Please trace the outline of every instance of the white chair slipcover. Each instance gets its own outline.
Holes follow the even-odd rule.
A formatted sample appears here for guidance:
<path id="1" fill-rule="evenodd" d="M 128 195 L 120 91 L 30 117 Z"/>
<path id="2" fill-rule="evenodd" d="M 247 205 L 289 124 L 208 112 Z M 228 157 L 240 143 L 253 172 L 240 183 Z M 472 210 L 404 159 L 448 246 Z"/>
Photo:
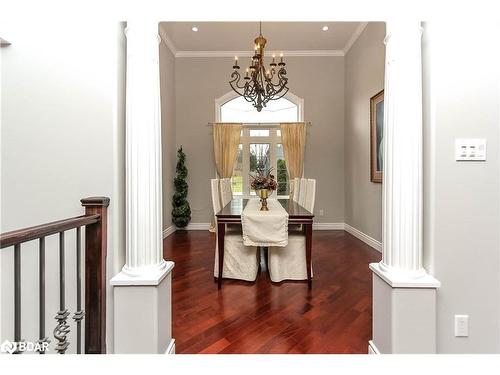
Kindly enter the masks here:
<path id="1" fill-rule="evenodd" d="M 299 200 L 300 184 L 300 179 L 298 178 L 296 178 L 292 180 L 293 188 L 293 194 L 292 199 L 296 202 L 300 201 Z"/>
<path id="2" fill-rule="evenodd" d="M 222 207 L 220 208 L 224 208 L 232 199 L 232 196 L 231 179 L 229 178 L 224 178 L 220 179 L 220 192 Z"/>
<path id="3" fill-rule="evenodd" d="M 224 261 L 222 277 L 250 281 L 254 281 L 257 276 L 259 263 L 257 256 L 257 248 L 250 246 L 244 246 L 241 231 L 232 231 L 226 231 L 224 238 Z M 221 203 L 219 193 L 219 179 L 211 179 L 212 202 L 214 211 L 214 215 L 221 210 Z M 216 229 L 216 241 L 214 261 L 214 276 L 218 278 L 218 249 L 217 226 L 217 221 L 215 217 Z"/>
<path id="4" fill-rule="evenodd" d="M 307 182 L 307 188 L 306 193 L 305 202 L 304 206 L 309 212 L 314 213 L 315 197 L 316 184 L 316 180 L 314 179 L 308 179 Z"/>
<path id="5" fill-rule="evenodd" d="M 307 268 L 305 248 L 306 243 L 306 239 L 304 235 L 299 233 L 290 232 L 288 238 L 288 245 L 285 247 L 269 247 L 268 254 L 268 265 L 270 278 L 274 282 L 280 282 L 284 280 L 307 280 Z M 312 274 L 312 266 L 311 268 L 311 276 Z"/>
<path id="6" fill-rule="evenodd" d="M 211 194 L 213 207 L 214 217 L 215 223 L 216 219 L 215 215 L 221 210 L 221 203 L 219 191 L 219 180 L 217 179 L 211 179 Z"/>
<path id="7" fill-rule="evenodd" d="M 301 178 L 300 181 L 299 199 L 298 202 L 301 206 L 303 206 L 305 205 L 305 201 L 307 189 L 307 179 L 305 178 Z"/>
<path id="8" fill-rule="evenodd" d="M 305 251 L 306 241 L 305 235 L 300 232 L 295 232 L 290 230 L 288 236 L 288 245 L 284 247 L 269 247 L 268 254 L 268 264 L 270 277 L 273 282 L 279 282 L 285 280 L 307 280 L 307 267 Z M 301 190 L 303 185 L 305 188 L 304 204 L 300 204 L 313 214 L 314 211 L 316 180 L 315 179 L 301 179 Z M 311 265 L 311 276 L 313 271 Z M 306 180 L 303 184 L 302 180 Z"/>

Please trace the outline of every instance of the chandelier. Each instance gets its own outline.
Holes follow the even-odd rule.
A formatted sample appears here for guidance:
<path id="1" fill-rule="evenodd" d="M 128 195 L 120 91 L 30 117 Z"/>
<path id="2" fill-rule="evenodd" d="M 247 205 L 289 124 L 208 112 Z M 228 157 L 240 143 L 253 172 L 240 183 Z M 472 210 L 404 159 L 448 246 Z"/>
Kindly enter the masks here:
<path id="1" fill-rule="evenodd" d="M 280 63 L 275 63 L 276 57 L 273 53 L 272 60 L 267 69 L 264 64 L 264 52 L 267 40 L 262 35 L 261 21 L 259 35 L 254 41 L 254 54 L 251 60 L 250 66 L 246 69 L 246 73 L 242 82 L 239 70 L 238 59 L 236 55 L 231 76 L 230 86 L 237 94 L 243 97 L 246 101 L 251 102 L 259 113 L 262 109 L 271 100 L 276 100 L 284 96 L 289 90 L 287 86 L 288 79 L 286 76 L 285 63 L 283 57 L 283 53 L 280 54 Z"/>

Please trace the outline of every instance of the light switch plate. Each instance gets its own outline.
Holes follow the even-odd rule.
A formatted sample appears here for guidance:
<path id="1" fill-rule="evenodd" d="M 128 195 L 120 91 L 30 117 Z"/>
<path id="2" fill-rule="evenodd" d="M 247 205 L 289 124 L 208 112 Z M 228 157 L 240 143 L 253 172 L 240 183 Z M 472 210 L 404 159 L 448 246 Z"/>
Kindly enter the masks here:
<path id="1" fill-rule="evenodd" d="M 486 139 L 482 138 L 461 138 L 455 140 L 455 157 L 456 161 L 486 161 Z"/>
<path id="2" fill-rule="evenodd" d="M 469 335 L 469 316 L 467 315 L 455 315 L 455 336 L 458 337 L 468 337 Z"/>

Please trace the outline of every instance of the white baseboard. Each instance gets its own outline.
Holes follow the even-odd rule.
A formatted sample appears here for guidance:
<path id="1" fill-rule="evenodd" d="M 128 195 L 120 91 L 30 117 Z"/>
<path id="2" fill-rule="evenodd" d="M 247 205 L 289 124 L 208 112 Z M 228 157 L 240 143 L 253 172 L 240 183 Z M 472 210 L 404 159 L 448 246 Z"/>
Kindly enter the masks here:
<path id="1" fill-rule="evenodd" d="M 344 223 L 313 223 L 313 230 L 344 230 Z"/>
<path id="2" fill-rule="evenodd" d="M 361 240 L 371 247 L 380 252 L 382 252 L 382 243 L 378 241 L 357 229 L 353 227 L 346 223 L 344 225 L 344 230 Z"/>
<path id="3" fill-rule="evenodd" d="M 344 230 L 364 242 L 371 247 L 380 252 L 382 252 L 382 246 L 381 242 L 376 240 L 368 235 L 353 227 L 348 224 L 344 223 L 313 223 L 313 230 Z M 209 230 L 211 223 L 189 223 L 185 230 Z M 163 238 L 167 237 L 176 231 L 177 229 L 175 225 L 171 225 L 163 231 Z"/>
<path id="4" fill-rule="evenodd" d="M 166 352 L 165 350 L 165 354 L 175 354 L 175 339 L 171 339 L 171 340 L 168 346 Z"/>
<path id="5" fill-rule="evenodd" d="M 206 230 L 208 231 L 211 225 L 210 223 L 189 223 L 185 229 L 188 230 Z"/>
<path id="6" fill-rule="evenodd" d="M 178 229 L 174 226 L 176 225 L 172 225 L 163 230 L 163 237 L 164 239 L 169 236 L 177 230 Z"/>
<path id="7" fill-rule="evenodd" d="M 373 342 L 373 340 L 369 340 L 368 345 L 368 354 L 376 354 L 374 355 L 380 354 L 380 352 Z"/>

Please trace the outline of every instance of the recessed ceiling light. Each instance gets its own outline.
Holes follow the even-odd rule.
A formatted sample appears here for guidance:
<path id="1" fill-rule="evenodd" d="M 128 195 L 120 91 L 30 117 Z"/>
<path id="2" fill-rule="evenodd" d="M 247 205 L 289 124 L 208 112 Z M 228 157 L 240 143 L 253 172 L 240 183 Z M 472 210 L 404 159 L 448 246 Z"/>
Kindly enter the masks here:
<path id="1" fill-rule="evenodd" d="M 325 26 L 322 27 L 322 31 L 328 31 L 329 29 L 329 27 L 325 25 Z"/>
<path id="2" fill-rule="evenodd" d="M 199 30 L 197 26 L 193 26 L 192 29 L 193 32 L 198 32 L 198 30 Z"/>

